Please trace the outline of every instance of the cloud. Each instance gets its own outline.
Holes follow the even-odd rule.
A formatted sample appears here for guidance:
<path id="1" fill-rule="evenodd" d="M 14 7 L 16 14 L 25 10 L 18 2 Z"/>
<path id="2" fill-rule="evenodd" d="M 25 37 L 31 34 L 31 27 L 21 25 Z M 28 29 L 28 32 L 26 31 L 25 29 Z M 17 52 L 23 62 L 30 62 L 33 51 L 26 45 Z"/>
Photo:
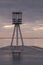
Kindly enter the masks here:
<path id="1" fill-rule="evenodd" d="M 23 18 L 23 21 L 21 22 L 26 23 L 24 25 L 21 25 L 21 30 L 23 34 L 22 35 L 23 35 L 23 37 L 40 37 L 40 38 L 43 37 L 43 0 L 0 0 L 0 37 L 12 37 L 13 28 L 12 25 L 11 25 L 11 27 L 9 25 L 12 24 L 12 13 L 13 11 L 22 11 L 23 12 L 23 17 L 22 18 Z M 25 40 L 26 43 L 28 42 L 28 43 L 32 43 L 34 45 L 36 44 L 38 47 L 40 43 L 40 47 L 41 45 L 43 46 L 41 43 L 43 43 L 43 41 L 37 40 L 35 39 L 35 40 L 32 39 L 32 40 L 27 41 Z M 6 40 L 4 40 L 4 43 L 6 44 L 6 42 L 7 42 L 7 45 L 8 45 L 8 40 L 7 41 Z M 2 43 L 3 41 L 0 40 L 0 42 Z M 29 42 L 29 41 L 31 41 Z M 6 25 L 7 25 L 7 26 Z M 36 30 L 37 30 L 37 31 Z M 41 39 L 42 40 L 42 39 Z M 6 41 L 6 42 L 5 42 Z M 9 42 L 10 43 L 10 42 Z"/>
<path id="2" fill-rule="evenodd" d="M 43 24 L 43 0 L 0 0 L 0 27 L 4 26 L 2 25 L 12 24 L 12 12 L 15 11 L 22 11 L 23 13 L 22 17 L 23 15 L 22 19 L 23 18 L 22 22 L 24 23 L 33 24 L 30 26 L 35 25 L 37 25 Z M 42 26 L 43 25 L 41 25 L 41 26 Z"/>
<path id="3" fill-rule="evenodd" d="M 43 21 L 43 0 L 0 0 L 0 16 L 2 16 L 9 20 L 11 20 L 12 15 L 12 11 L 22 11 L 23 13 L 23 22 L 29 22 L 33 23 L 37 21 L 35 20 L 39 20 L 42 19 Z"/>
<path id="4" fill-rule="evenodd" d="M 36 31 L 42 30 L 43 32 L 43 27 L 38 27 L 40 26 L 36 27 L 33 27 L 33 30 Z"/>

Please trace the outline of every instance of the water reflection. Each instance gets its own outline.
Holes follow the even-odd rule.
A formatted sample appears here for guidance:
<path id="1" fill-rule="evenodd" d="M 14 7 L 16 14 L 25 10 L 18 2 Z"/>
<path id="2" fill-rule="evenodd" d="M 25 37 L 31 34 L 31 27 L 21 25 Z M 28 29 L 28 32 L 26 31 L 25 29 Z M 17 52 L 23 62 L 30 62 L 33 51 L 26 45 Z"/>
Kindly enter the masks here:
<path id="1" fill-rule="evenodd" d="M 29 51 L 25 50 L 26 51 L 26 53 L 24 52 L 21 54 L 21 56 L 18 56 L 18 54 L 17 55 L 12 54 L 13 53 L 8 50 L 5 51 L 5 50 L 2 51 L 2 54 L 0 54 L 0 63 L 1 65 L 37 65 L 38 64 L 38 65 L 43 65 L 43 57 L 41 57 L 40 53 L 39 54 L 37 53 L 37 54 L 36 53 L 33 55 L 32 54 L 29 54 L 29 53 L 32 52 L 32 50 L 29 52 Z M 41 54 L 43 54 L 43 52 L 41 52 Z M 1 52 L 1 49 L 0 52 Z M 34 54 L 34 51 L 33 51 Z M 28 49 L 29 50 L 29 48 Z M 28 53 L 27 52 L 28 52 Z M 38 54 L 38 55 L 37 54 Z M 43 56 L 43 55 L 42 56 Z"/>
<path id="2" fill-rule="evenodd" d="M 13 61 L 20 61 L 21 59 L 21 55 L 20 57 L 17 53 L 16 55 L 12 54 L 12 57 Z"/>

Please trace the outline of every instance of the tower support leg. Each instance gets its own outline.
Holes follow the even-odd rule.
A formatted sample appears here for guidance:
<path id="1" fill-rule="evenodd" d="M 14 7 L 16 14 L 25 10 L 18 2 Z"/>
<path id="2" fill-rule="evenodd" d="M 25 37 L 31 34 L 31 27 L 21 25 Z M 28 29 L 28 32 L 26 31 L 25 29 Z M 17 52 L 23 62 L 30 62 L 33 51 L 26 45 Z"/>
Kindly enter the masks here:
<path id="1" fill-rule="evenodd" d="M 18 24 L 17 23 L 14 27 L 14 29 L 11 42 L 11 48 L 13 45 L 13 43 L 15 32 L 16 29 L 16 46 L 18 46 L 18 29 L 19 31 L 22 44 L 22 48 L 24 45 L 22 35 L 20 28 L 20 25 Z"/>
<path id="2" fill-rule="evenodd" d="M 15 31 L 15 27 L 14 25 L 14 29 L 11 42 L 11 48 L 12 46 L 14 37 Z"/>
<path id="3" fill-rule="evenodd" d="M 20 28 L 20 27 L 19 25 L 19 29 L 21 40 L 22 42 L 22 46 L 24 46 L 22 35 Z"/>
<path id="4" fill-rule="evenodd" d="M 18 23 L 16 26 L 16 46 L 18 46 Z"/>

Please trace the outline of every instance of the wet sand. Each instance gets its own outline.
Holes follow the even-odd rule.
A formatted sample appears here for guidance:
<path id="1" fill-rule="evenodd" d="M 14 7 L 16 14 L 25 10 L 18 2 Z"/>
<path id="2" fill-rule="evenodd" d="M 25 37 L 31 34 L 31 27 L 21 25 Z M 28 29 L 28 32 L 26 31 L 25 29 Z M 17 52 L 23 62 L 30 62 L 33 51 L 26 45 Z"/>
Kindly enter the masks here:
<path id="1" fill-rule="evenodd" d="M 12 54 L 11 48 L 9 46 L 7 47 L 0 48 L 0 65 L 43 65 L 43 48 L 34 47 L 30 46 L 24 46 L 24 51 L 22 52 L 20 57 L 16 57 L 16 59 Z M 20 48 L 21 50 L 21 47 Z"/>

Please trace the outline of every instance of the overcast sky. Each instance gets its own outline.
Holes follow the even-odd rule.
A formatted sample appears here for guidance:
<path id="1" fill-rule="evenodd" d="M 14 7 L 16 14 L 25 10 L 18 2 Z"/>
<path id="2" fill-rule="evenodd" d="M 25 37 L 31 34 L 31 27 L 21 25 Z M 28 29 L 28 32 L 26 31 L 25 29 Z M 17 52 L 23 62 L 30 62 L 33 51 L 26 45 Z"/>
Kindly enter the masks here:
<path id="1" fill-rule="evenodd" d="M 33 26 L 34 29 L 34 26 L 35 26 L 35 28 L 37 28 L 36 26 L 38 25 L 39 26 L 42 27 L 42 29 L 39 30 L 43 30 L 43 0 L 0 0 L 0 31 L 4 30 L 2 28 L 4 26 L 9 24 L 12 24 L 12 13 L 13 11 L 22 11 L 23 12 L 23 21 L 22 21 L 25 24 L 28 23 L 28 26 L 30 25 L 30 28 L 32 27 L 32 25 L 35 25 Z M 30 30 L 29 27 L 28 28 Z M 27 26 L 27 25 L 24 25 Z M 39 29 L 39 28 L 38 29 Z M 32 29 L 31 30 L 32 30 Z"/>
<path id="2" fill-rule="evenodd" d="M 43 0 L 0 0 L 0 31 L 3 31 L 3 28 L 1 27 L 8 25 L 8 24 L 12 24 L 12 12 L 15 11 L 22 11 L 23 13 L 23 21 L 22 21 L 25 25 L 26 23 L 25 28 L 26 28 L 26 27 L 28 23 L 28 30 L 30 31 L 31 30 L 32 32 L 32 27 L 36 29 L 34 30 L 36 30 L 37 26 L 42 27 L 42 29 L 39 30 L 43 30 L 43 4 Z M 29 26 L 30 26 L 30 27 L 29 28 Z M 36 27 L 34 27 L 34 26 L 35 26 Z M 38 27 L 38 29 L 39 29 L 39 28 Z M 8 31 L 8 30 L 7 29 L 7 31 Z M 26 29 L 25 29 L 25 30 L 26 30 Z"/>
<path id="3" fill-rule="evenodd" d="M 8 28 L 8 29 L 3 26 L 6 26 L 12 24 L 12 12 L 15 11 L 13 12 L 18 11 L 22 11 L 23 13 L 23 21 L 22 21 L 24 24 L 22 28 L 22 33 L 25 33 L 24 36 L 33 37 L 38 37 L 36 36 L 41 37 L 43 37 L 43 0 L 0 0 L 0 37 L 4 37 L 3 36 L 5 37 L 10 36 L 10 32 L 14 31 L 13 30 L 13 28 Z M 27 33 L 28 33 L 28 34 L 27 35 Z M 9 35 L 8 36 L 8 34 L 9 34 Z M 25 34 L 26 34 L 26 35 L 25 36 Z"/>
<path id="4" fill-rule="evenodd" d="M 13 11 L 22 11 L 23 13 L 23 22 L 29 22 L 33 23 L 37 21 L 38 19 L 40 23 L 40 20 L 42 24 L 43 22 L 43 0 L 0 0 L 0 23 L 2 20 L 2 24 L 4 21 L 5 23 L 11 21 L 11 17 L 13 16 L 11 16 Z"/>

